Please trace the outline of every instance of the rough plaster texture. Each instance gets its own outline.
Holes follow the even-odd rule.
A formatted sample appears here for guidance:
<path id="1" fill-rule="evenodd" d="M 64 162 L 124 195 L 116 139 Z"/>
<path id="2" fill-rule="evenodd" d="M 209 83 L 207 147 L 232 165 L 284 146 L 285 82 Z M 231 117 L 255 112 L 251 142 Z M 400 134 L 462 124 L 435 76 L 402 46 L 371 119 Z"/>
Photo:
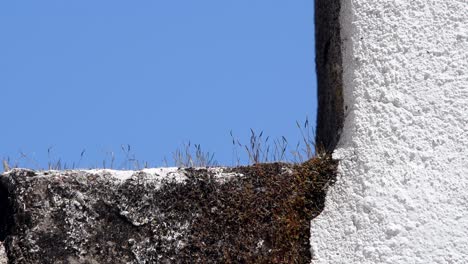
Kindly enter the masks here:
<path id="1" fill-rule="evenodd" d="M 468 263 L 468 0 L 393 0 L 383 1 L 361 0 L 342 0 L 340 14 L 342 47 L 345 118 L 343 133 L 333 157 L 341 160 L 338 181 L 329 191 L 324 212 L 312 222 L 311 235 L 315 263 Z"/>
<path id="2" fill-rule="evenodd" d="M 2 242 L 0 242 L 0 264 L 7 264 L 8 260 L 6 254 L 4 246 Z"/>

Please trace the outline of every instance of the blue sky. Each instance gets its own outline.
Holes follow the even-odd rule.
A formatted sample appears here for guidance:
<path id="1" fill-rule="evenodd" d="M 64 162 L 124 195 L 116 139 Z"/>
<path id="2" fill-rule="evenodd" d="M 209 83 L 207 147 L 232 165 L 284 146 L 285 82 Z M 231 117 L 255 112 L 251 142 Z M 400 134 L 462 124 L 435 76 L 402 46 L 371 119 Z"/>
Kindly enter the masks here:
<path id="1" fill-rule="evenodd" d="M 0 90 L 2 121 L 0 132 L 0 158 L 9 158 L 24 167 L 47 167 L 47 162 L 80 163 L 80 167 L 100 167 L 113 151 L 120 160 L 126 158 L 120 146 L 129 144 L 136 159 L 149 162 L 151 166 L 163 165 L 164 156 L 171 163 L 172 153 L 184 143 L 190 142 L 200 144 L 203 150 L 214 153 L 219 164 L 232 165 L 234 160 L 230 132 L 243 143 L 248 144 L 251 128 L 272 137 L 286 137 L 290 145 L 295 145 L 301 138 L 295 122 L 307 118 L 315 127 L 316 95 L 313 0 L 249 0 L 223 1 L 216 0 L 130 1 L 103 0 L 97 1 L 34 1 L 0 1 Z M 127 166 L 116 161 L 115 166 Z M 80 155 L 84 149 L 85 153 L 80 162 Z"/>

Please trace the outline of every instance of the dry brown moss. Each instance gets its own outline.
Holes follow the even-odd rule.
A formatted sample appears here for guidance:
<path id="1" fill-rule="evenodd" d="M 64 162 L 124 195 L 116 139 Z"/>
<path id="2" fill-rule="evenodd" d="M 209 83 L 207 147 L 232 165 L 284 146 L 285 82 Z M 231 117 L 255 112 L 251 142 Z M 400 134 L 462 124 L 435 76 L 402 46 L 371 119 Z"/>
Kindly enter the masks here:
<path id="1" fill-rule="evenodd" d="M 245 263 L 310 263 L 311 258 L 309 242 L 310 238 L 310 221 L 322 211 L 324 203 L 325 193 L 328 185 L 335 178 L 336 164 L 329 156 L 322 156 L 310 160 L 300 165 L 293 165 L 281 163 L 257 164 L 246 167 L 235 168 L 231 170 L 245 175 L 222 185 L 206 185 L 206 179 L 202 180 L 204 185 L 196 187 L 200 201 L 202 216 L 196 219 L 191 228 L 190 247 L 178 257 L 183 255 L 188 259 L 195 256 L 202 262 Z"/>

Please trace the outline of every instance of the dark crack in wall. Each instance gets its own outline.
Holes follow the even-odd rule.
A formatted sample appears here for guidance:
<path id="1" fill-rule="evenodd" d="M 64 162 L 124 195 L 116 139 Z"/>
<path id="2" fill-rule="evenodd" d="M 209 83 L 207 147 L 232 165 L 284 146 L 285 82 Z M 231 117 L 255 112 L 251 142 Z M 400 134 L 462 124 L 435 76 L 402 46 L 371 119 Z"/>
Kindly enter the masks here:
<path id="1" fill-rule="evenodd" d="M 330 153 L 334 150 L 339 140 L 344 121 L 343 97 L 342 62 L 342 58 L 340 28 L 339 18 L 341 5 L 340 0 L 315 0 L 315 20 L 316 54 L 316 65 L 318 85 L 318 108 L 317 119 L 316 142 L 318 148 L 323 149 Z"/>
<path id="2" fill-rule="evenodd" d="M 10 229 L 13 225 L 13 211 L 10 202 L 8 193 L 7 186 L 3 184 L 0 184 L 0 242 L 5 240 L 6 237 L 10 230 Z"/>

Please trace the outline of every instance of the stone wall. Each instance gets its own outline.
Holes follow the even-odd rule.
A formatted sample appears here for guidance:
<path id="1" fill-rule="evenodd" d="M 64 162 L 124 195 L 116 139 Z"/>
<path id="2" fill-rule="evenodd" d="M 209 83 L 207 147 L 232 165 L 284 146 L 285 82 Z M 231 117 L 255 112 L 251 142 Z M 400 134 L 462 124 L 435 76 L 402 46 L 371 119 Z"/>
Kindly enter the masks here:
<path id="1" fill-rule="evenodd" d="M 327 51 L 341 53 L 327 56 L 342 57 L 344 109 L 345 120 L 341 137 L 332 157 L 340 160 L 338 181 L 327 194 L 325 209 L 321 215 L 313 220 L 311 232 L 314 263 L 468 263 L 468 35 L 468 2 L 456 0 L 407 0 L 385 1 L 361 0 L 341 0 L 341 10 L 336 10 L 336 4 L 324 2 L 317 6 L 317 12 L 322 13 L 325 4 L 340 20 L 341 49 Z M 334 88 L 319 82 L 319 91 L 327 96 L 334 93 Z M 320 79 L 335 78 L 333 73 L 319 69 Z M 317 47 L 328 45 L 325 38 L 317 38 Z M 331 28 L 329 23 L 317 23 L 318 30 Z M 319 123 L 318 131 L 327 130 L 328 124 Z M 329 133 L 329 142 L 335 141 L 335 133 Z"/>
<path id="2" fill-rule="evenodd" d="M 301 164 L 272 163 L 232 168 L 158 168 L 139 171 L 119 171 L 105 170 L 35 171 L 23 169 L 15 169 L 0 175 L 0 242 L 4 242 L 9 263 L 21 264 L 42 263 L 276 263 L 307 263 L 311 261 L 310 245 L 310 222 L 323 208 L 327 184 L 335 175 L 337 163 L 328 156 L 320 156 Z M 0 261 L 6 261 L 0 244 Z"/>

